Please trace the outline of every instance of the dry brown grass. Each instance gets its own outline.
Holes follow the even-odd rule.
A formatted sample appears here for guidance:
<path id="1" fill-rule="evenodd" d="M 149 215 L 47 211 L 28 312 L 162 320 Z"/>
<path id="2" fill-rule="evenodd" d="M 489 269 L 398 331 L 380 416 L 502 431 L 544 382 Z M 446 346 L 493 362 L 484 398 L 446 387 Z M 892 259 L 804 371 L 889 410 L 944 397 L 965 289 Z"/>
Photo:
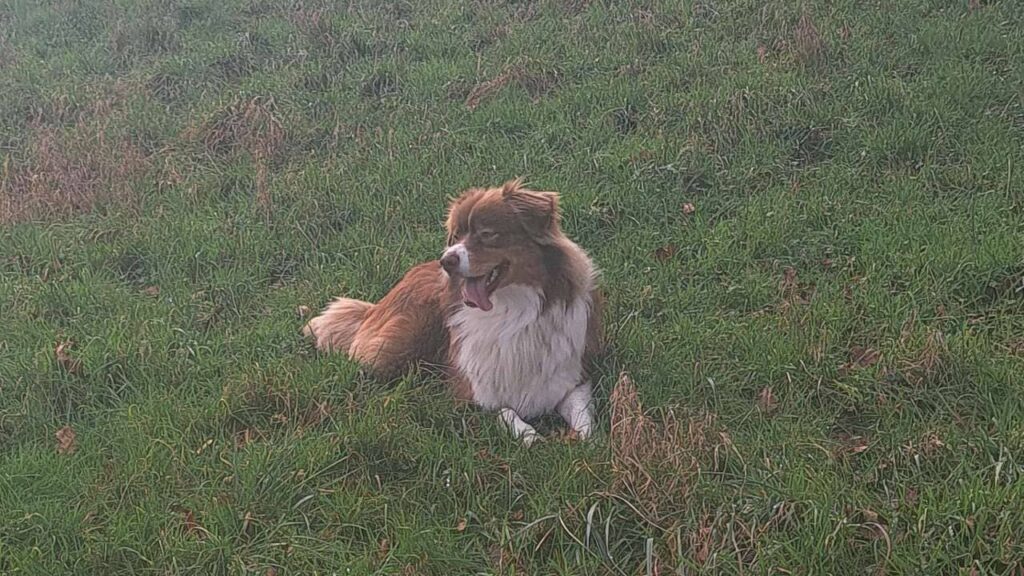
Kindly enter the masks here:
<path id="1" fill-rule="evenodd" d="M 624 371 L 613 390 L 610 398 L 611 410 L 612 491 L 634 506 L 653 524 L 667 530 L 680 509 L 690 504 L 687 498 L 697 475 L 708 468 L 717 469 L 730 444 L 728 435 L 718 427 L 712 414 L 685 418 L 678 417 L 673 409 L 666 409 L 656 417 L 646 412 L 641 404 L 636 386 Z"/>
<path id="2" fill-rule="evenodd" d="M 247 152 L 255 158 L 270 159 L 279 152 L 285 140 L 286 133 L 277 112 L 273 98 L 264 98 L 256 97 L 248 100 L 237 99 L 229 103 L 203 122 L 189 128 L 185 135 L 186 140 L 200 143 L 205 152 L 213 156 L 225 156 L 240 151 Z"/>
<path id="3" fill-rule="evenodd" d="M 258 206 L 268 215 L 273 205 L 269 183 L 269 166 L 280 154 L 286 141 L 286 132 L 273 98 L 256 97 L 249 99 L 236 99 L 214 113 L 204 121 L 188 128 L 183 135 L 183 140 L 199 146 L 202 153 L 214 157 L 227 157 L 237 154 L 249 154 L 255 166 L 255 199 Z M 181 181 L 182 177 L 175 171 L 173 162 L 168 162 L 162 179 L 171 182 Z"/>
<path id="4" fill-rule="evenodd" d="M 29 145 L 20 158 L 12 161 L 9 156 L 0 170 L 0 224 L 36 219 L 60 218 L 87 211 L 102 203 L 113 203 L 133 207 L 139 200 L 136 185 L 150 167 L 149 158 L 127 133 L 107 129 L 113 110 L 87 112 L 68 130 L 35 120 L 30 125 Z"/>
<path id="5" fill-rule="evenodd" d="M 945 363 L 949 355 L 949 351 L 944 334 L 939 329 L 933 329 L 928 332 L 920 346 L 913 349 L 900 360 L 896 368 L 906 382 L 916 387 L 924 385 L 930 380 L 935 377 Z"/>
<path id="6" fill-rule="evenodd" d="M 505 71 L 491 79 L 480 83 L 473 87 L 466 99 L 465 104 L 470 110 L 475 109 L 480 103 L 496 94 L 517 77 L 520 72 L 517 68 L 513 68 Z"/>
<path id="7" fill-rule="evenodd" d="M 557 71 L 546 69 L 537 63 L 527 61 L 509 66 L 495 77 L 475 85 L 470 91 L 465 101 L 465 105 L 472 111 L 483 102 L 491 98 L 512 83 L 518 84 L 535 103 L 554 89 L 560 83 L 560 77 Z"/>
<path id="8" fill-rule="evenodd" d="M 806 66 L 821 64 L 827 55 L 827 46 L 812 18 L 808 10 L 804 10 L 794 29 L 793 35 L 794 39 L 792 47 L 795 59 L 800 63 Z"/>

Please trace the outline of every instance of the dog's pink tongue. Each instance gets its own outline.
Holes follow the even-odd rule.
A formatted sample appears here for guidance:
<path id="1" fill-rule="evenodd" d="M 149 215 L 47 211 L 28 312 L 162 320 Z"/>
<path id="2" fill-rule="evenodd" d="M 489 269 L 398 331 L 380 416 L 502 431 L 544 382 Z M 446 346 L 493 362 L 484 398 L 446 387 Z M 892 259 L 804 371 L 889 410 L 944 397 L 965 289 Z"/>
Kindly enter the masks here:
<path id="1" fill-rule="evenodd" d="M 477 278 L 467 278 L 464 282 L 462 293 L 465 301 L 468 305 L 478 308 L 484 311 L 488 311 L 492 309 L 492 304 L 489 297 L 486 285 L 486 276 L 482 276 Z"/>

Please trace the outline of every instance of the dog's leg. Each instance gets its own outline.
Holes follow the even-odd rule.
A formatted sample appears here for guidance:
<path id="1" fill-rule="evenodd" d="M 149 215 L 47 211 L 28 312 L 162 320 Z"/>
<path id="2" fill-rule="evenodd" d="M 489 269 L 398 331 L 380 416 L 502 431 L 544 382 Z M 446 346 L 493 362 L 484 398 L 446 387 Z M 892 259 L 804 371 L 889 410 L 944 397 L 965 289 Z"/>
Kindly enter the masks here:
<path id="1" fill-rule="evenodd" d="M 593 411 L 591 387 L 589 383 L 584 383 L 571 390 L 559 404 L 557 408 L 559 413 L 571 429 L 575 431 L 580 439 L 584 440 L 592 434 L 593 424 Z"/>
<path id="2" fill-rule="evenodd" d="M 522 420 L 514 410 L 507 408 L 500 410 L 499 417 L 500 421 L 509 429 L 516 438 L 520 439 L 523 444 L 528 447 L 542 438 L 531 425 Z"/>

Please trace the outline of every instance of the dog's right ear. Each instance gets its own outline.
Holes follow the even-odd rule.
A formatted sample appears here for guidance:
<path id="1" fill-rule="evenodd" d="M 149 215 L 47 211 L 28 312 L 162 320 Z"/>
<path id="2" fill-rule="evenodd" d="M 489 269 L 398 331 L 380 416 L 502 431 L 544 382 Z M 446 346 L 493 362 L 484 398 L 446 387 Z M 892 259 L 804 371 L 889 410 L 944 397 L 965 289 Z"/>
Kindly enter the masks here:
<path id="1" fill-rule="evenodd" d="M 550 244 L 560 233 L 560 216 L 558 202 L 558 194 L 554 192 L 539 192 L 523 189 L 521 180 L 515 180 L 505 184 L 503 188 L 503 199 L 519 219 L 527 233 L 536 241 L 541 244 Z"/>

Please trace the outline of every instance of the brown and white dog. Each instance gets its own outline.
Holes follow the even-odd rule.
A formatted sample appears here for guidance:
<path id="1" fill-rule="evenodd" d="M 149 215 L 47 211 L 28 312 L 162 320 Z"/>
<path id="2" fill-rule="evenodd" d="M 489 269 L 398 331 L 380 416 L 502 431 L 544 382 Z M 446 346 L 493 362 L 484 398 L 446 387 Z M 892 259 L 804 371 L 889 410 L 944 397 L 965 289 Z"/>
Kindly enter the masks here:
<path id="1" fill-rule="evenodd" d="M 444 366 L 457 396 L 499 413 L 500 420 L 527 445 L 538 439 L 538 433 L 525 421 L 556 410 L 581 439 L 591 435 L 593 427 L 591 388 L 585 369 L 589 359 L 599 351 L 601 340 L 600 320 L 602 299 L 596 285 L 597 270 L 587 254 L 561 232 L 557 193 L 530 191 L 517 179 L 497 188 L 467 190 L 450 204 L 447 221 L 448 246 L 440 259 L 413 267 L 385 297 L 375 304 L 344 298 L 337 299 L 305 326 L 304 333 L 314 338 L 319 349 L 343 352 L 381 377 L 398 376 L 419 360 Z"/>

